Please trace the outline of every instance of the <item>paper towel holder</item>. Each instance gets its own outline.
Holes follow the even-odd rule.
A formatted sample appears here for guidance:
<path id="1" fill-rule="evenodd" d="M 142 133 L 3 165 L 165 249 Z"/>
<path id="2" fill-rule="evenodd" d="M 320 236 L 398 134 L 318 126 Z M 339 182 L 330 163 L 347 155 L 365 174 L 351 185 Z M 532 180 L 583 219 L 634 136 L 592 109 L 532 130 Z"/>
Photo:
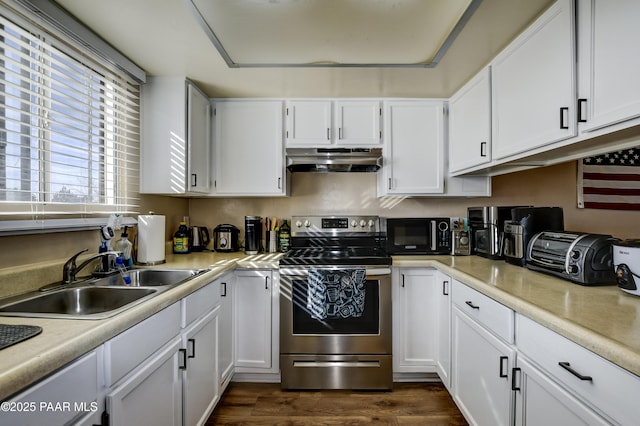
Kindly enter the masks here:
<path id="1" fill-rule="evenodd" d="M 156 243 L 161 253 L 157 255 L 157 259 L 149 259 L 146 252 L 145 255 L 145 259 L 140 259 L 139 245 L 140 243 L 139 237 L 141 233 L 141 228 L 143 228 L 144 221 L 140 220 L 141 216 L 148 216 L 146 215 L 138 216 L 138 225 L 136 234 L 134 238 L 134 261 L 136 265 L 150 266 L 162 264 L 166 263 L 164 244 L 164 228 L 165 224 L 163 215 L 157 215 L 157 217 L 162 218 L 162 231 L 160 235 L 155 238 L 159 239 Z M 154 211 L 149 211 L 149 216 L 156 216 Z"/>

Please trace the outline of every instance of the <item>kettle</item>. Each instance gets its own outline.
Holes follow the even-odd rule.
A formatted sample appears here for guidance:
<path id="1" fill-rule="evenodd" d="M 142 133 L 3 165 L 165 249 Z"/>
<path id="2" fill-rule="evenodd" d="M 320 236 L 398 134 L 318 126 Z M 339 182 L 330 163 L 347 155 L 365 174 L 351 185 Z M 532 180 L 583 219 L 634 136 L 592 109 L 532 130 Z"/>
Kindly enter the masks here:
<path id="1" fill-rule="evenodd" d="M 199 252 L 205 250 L 210 241 L 210 236 L 207 227 L 197 226 L 192 226 L 190 229 L 191 236 L 190 241 L 190 250 L 193 252 Z"/>

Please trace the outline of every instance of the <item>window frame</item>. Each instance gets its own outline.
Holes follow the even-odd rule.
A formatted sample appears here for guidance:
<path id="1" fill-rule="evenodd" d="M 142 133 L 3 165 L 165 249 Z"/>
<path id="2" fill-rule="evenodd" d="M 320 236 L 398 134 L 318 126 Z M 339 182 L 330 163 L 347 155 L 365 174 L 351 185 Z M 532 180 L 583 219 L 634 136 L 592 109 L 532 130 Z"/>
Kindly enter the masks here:
<path id="1" fill-rule="evenodd" d="M 54 202 L 54 193 L 51 189 L 53 172 L 51 158 L 42 158 L 51 155 L 56 144 L 52 135 L 56 132 L 44 123 L 50 118 L 48 111 L 55 111 L 55 102 L 50 94 L 55 92 L 55 79 L 51 76 L 54 65 L 38 61 L 43 76 L 38 93 L 46 101 L 38 106 L 38 146 L 39 156 L 37 161 L 39 178 L 38 201 L 0 201 L 0 220 L 32 218 L 38 220 L 63 217 L 73 217 L 82 218 L 108 215 L 114 213 L 123 214 L 136 213 L 139 207 L 140 105 L 140 80 L 105 58 L 90 47 L 79 45 L 76 41 L 28 10 L 15 10 L 4 4 L 0 6 L 0 14 L 3 20 L 1 28 L 5 27 L 5 19 L 25 32 L 34 35 L 39 51 L 50 49 L 52 53 L 42 56 L 49 59 L 59 55 L 74 65 L 83 67 L 83 71 L 100 75 L 100 113 L 97 126 L 88 125 L 87 136 L 99 138 L 100 143 L 96 145 L 87 140 L 87 174 L 91 170 L 91 149 L 95 146 L 100 146 L 97 154 L 100 158 L 98 165 L 101 169 L 98 180 L 100 202 Z M 6 101 L 0 119 L 2 133 L 5 133 Z M 87 175 L 87 197 L 91 197 L 92 178 Z M 115 109 L 107 110 L 115 101 L 125 108 L 125 112 Z M 6 56 L 2 49 L 0 61 L 4 72 Z M 88 91 L 96 86 L 94 77 L 87 77 L 93 83 L 88 85 Z M 0 166 L 7 167 L 5 150 Z M 3 137 L 6 145 L 13 144 Z M 9 189 L 0 189 L 7 195 Z M 3 88 L 7 79 L 2 77 Z M 94 135 L 94 129 L 98 129 L 98 135 Z M 89 113 L 90 121 L 95 117 Z M 4 89 L 1 96 L 6 97 Z M 33 71 L 30 64 L 27 69 Z M 122 92 L 122 98 L 116 98 Z"/>

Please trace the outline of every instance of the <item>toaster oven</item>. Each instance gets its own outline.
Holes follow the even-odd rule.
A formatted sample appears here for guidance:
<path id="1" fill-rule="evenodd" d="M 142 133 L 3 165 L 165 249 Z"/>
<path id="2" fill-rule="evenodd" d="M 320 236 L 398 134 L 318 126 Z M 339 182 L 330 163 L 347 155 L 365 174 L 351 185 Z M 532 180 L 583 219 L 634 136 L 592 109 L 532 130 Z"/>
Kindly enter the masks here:
<path id="1" fill-rule="evenodd" d="M 535 234 L 528 245 L 526 267 L 532 270 L 548 273 L 582 285 L 615 284 L 616 278 L 613 266 L 613 244 L 618 240 L 609 235 L 594 234 L 573 232 L 561 232 L 545 231 Z"/>

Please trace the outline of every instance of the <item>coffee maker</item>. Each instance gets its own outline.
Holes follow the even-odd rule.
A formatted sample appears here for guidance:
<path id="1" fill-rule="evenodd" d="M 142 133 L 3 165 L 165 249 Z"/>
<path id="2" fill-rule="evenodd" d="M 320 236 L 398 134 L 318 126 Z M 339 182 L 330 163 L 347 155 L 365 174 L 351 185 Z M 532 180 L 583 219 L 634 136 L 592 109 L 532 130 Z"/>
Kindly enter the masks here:
<path id="1" fill-rule="evenodd" d="M 492 259 L 503 259 L 504 222 L 511 219 L 511 210 L 517 206 L 481 206 L 481 207 L 468 207 L 468 224 L 471 230 L 472 238 L 472 252 L 477 255 Z"/>
<path id="2" fill-rule="evenodd" d="M 540 232 L 547 231 L 564 231 L 563 210 L 561 207 L 520 207 L 512 209 L 511 220 L 504 221 L 504 255 L 506 262 L 520 266 L 525 266 L 526 262 L 526 253 L 529 242 L 534 235 Z"/>
<path id="3" fill-rule="evenodd" d="M 262 225 L 260 216 L 245 216 L 245 254 L 251 255 L 259 253 L 261 249 Z"/>

